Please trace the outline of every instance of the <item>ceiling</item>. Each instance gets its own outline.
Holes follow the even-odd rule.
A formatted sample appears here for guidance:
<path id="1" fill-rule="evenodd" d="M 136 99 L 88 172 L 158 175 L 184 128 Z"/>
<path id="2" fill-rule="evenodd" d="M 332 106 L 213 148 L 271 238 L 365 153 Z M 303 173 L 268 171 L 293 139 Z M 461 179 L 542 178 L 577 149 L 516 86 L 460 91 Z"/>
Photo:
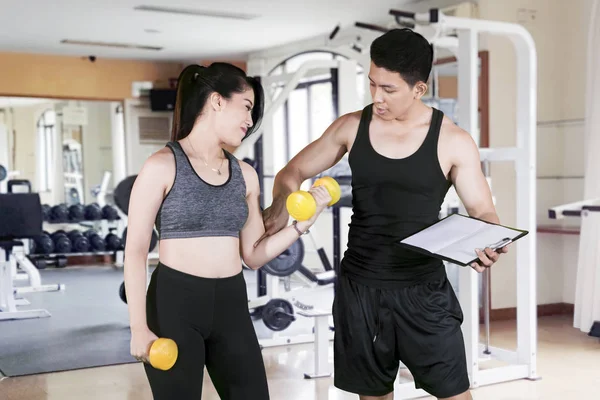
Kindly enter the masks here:
<path id="1" fill-rule="evenodd" d="M 370 2 L 365 0 L 224 0 L 217 1 L 199 0 L 136 0 L 28 0 L 24 2 L 3 0 L 0 13 L 0 51 L 9 51 L 117 58 L 184 61 L 215 58 L 228 59 L 244 57 L 250 52 L 330 33 L 336 25 L 351 26 L 356 21 L 371 23 L 391 21 L 388 12 L 390 8 L 402 9 L 403 5 L 419 3 L 421 0 L 378 0 Z M 240 13 L 254 15 L 252 19 L 221 17 L 159 12 L 134 9 L 139 6 L 176 8 L 194 12 Z M 102 47 L 87 45 L 60 44 L 64 39 L 76 41 L 91 41 L 130 44 L 163 48 L 159 50 Z"/>

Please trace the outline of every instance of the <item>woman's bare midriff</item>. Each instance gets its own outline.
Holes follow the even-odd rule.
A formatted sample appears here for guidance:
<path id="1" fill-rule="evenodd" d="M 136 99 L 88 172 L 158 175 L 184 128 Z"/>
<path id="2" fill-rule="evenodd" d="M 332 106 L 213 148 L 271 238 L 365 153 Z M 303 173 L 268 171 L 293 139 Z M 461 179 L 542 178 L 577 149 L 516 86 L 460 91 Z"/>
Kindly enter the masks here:
<path id="1" fill-rule="evenodd" d="M 211 278 L 220 278 L 232 276 L 237 274 L 243 269 L 240 256 L 239 239 L 234 237 L 202 237 L 198 238 L 172 239 L 165 239 L 160 241 L 159 246 L 160 262 L 170 268 L 178 270 L 185 273 L 197 276 Z"/>

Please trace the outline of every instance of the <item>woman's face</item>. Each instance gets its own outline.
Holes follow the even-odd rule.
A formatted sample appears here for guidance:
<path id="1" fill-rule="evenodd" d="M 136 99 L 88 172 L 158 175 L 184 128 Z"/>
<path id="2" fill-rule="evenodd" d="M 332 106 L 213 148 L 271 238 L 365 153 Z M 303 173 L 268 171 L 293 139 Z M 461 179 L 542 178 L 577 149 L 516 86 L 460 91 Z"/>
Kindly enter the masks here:
<path id="1" fill-rule="evenodd" d="M 233 93 L 230 99 L 223 99 L 224 103 L 222 108 L 217 117 L 217 130 L 220 141 L 230 146 L 238 147 L 246 135 L 249 128 L 253 126 L 252 113 L 252 109 L 254 106 L 254 91 L 249 87 L 244 93 Z"/>

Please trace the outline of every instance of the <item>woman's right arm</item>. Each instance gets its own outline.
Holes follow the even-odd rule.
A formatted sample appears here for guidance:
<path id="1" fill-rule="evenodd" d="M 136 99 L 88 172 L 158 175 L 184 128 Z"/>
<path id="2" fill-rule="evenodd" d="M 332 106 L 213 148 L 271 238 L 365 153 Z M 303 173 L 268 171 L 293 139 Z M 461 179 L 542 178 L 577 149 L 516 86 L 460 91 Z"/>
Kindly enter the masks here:
<path id="1" fill-rule="evenodd" d="M 124 261 L 124 273 L 131 332 L 131 354 L 135 357 L 146 359 L 149 345 L 156 337 L 148 328 L 146 320 L 146 298 L 147 280 L 146 269 L 149 246 L 156 217 L 159 208 L 168 189 L 174 180 L 175 172 L 173 154 L 169 149 L 164 148 L 147 159 L 136 179 L 132 189 L 128 210 L 127 234 Z"/>

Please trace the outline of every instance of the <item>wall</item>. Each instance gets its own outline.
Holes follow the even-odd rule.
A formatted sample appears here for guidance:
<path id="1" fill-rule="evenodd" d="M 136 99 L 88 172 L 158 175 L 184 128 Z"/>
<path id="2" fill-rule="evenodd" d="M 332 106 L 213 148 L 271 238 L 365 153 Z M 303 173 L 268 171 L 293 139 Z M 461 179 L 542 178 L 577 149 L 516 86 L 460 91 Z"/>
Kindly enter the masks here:
<path id="1" fill-rule="evenodd" d="M 131 85 L 135 81 L 165 81 L 170 78 L 177 77 L 183 66 L 179 63 L 167 63 L 106 59 L 99 58 L 93 63 L 89 61 L 87 57 L 77 57 L 14 53 L 0 53 L 0 95 L 11 96 L 52 97 L 58 98 L 119 100 L 132 97 Z"/>
<path id="2" fill-rule="evenodd" d="M 146 99 L 127 99 L 124 103 L 124 113 L 125 135 L 124 141 L 126 162 L 126 176 L 129 176 L 138 174 L 149 156 L 163 148 L 170 137 L 173 113 L 166 111 L 151 111 L 149 103 Z M 141 141 L 140 122 L 141 119 L 147 119 L 147 121 L 155 121 L 150 125 L 160 126 L 160 139 L 149 141 Z"/>
<path id="3" fill-rule="evenodd" d="M 537 216 L 539 225 L 558 225 L 546 217 L 549 207 L 581 199 L 583 179 L 563 177 L 583 176 L 583 134 L 585 67 L 585 58 L 587 26 L 586 13 L 590 14 L 584 1 L 563 2 L 558 0 L 507 0 L 500 2 L 492 0 L 479 0 L 480 18 L 521 23 L 530 31 L 538 48 L 538 109 Z M 490 138 L 492 147 L 514 146 L 515 142 L 515 121 L 516 85 L 507 83 L 516 81 L 514 50 L 506 38 L 488 36 L 483 38 L 484 48 L 490 51 Z M 542 233 L 538 237 L 538 304 L 573 302 L 578 236 Z M 514 223 L 516 214 L 514 169 L 511 163 L 495 163 L 492 167 L 494 193 L 498 200 L 497 207 L 501 221 L 509 225 Z M 492 271 L 492 309 L 516 307 L 515 262 L 514 251 L 505 255 Z M 577 225 L 576 219 L 559 225 Z M 569 123 L 564 120 L 576 120 Z"/>
<path id="4" fill-rule="evenodd" d="M 22 96 L 64 98 L 71 99 L 84 99 L 121 100 L 132 97 L 132 82 L 139 81 L 151 81 L 163 86 L 168 84 L 169 78 L 177 78 L 184 65 L 178 62 L 155 62 L 99 58 L 92 62 L 86 57 L 79 57 L 17 53 L 0 53 L 0 96 Z M 243 61 L 229 61 L 245 70 L 247 64 Z M 198 62 L 205 65 L 210 64 L 213 60 L 204 60 Z"/>

